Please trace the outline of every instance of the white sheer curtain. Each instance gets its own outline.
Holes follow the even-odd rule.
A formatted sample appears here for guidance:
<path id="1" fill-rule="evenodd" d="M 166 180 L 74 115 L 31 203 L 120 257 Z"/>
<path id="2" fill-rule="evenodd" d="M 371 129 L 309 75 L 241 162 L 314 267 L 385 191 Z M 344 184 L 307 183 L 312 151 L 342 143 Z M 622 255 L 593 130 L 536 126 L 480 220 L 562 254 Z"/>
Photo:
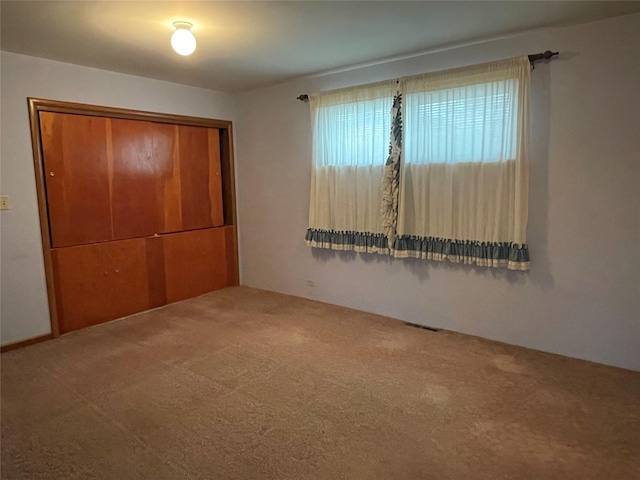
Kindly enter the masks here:
<path id="1" fill-rule="evenodd" d="M 399 81 L 404 103 L 403 126 L 404 132 L 397 231 L 393 254 L 397 257 L 415 257 L 525 270 L 529 268 L 526 234 L 528 202 L 528 174 L 526 150 L 530 64 L 526 56 L 492 63 L 405 78 Z"/>
<path id="2" fill-rule="evenodd" d="M 308 230 L 306 240 L 309 246 L 367 252 L 389 253 L 388 244 L 381 222 L 380 209 L 382 199 L 380 187 L 388 154 L 393 98 L 397 88 L 396 80 L 381 83 L 310 95 L 311 114 L 313 133 L 313 162 Z"/>

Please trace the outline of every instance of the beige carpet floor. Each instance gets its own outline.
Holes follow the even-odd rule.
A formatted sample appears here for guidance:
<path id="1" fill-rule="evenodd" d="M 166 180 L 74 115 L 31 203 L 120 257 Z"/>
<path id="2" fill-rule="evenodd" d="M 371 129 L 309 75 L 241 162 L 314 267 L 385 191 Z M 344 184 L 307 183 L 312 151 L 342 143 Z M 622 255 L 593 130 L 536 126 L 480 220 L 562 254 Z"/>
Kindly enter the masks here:
<path id="1" fill-rule="evenodd" d="M 436 333 L 407 326 L 400 321 L 293 297 L 238 286 L 135 316 L 65 335 L 61 338 L 1 355 L 1 479 L 228 479 L 599 479 L 640 479 L 640 374 L 444 331 Z"/>

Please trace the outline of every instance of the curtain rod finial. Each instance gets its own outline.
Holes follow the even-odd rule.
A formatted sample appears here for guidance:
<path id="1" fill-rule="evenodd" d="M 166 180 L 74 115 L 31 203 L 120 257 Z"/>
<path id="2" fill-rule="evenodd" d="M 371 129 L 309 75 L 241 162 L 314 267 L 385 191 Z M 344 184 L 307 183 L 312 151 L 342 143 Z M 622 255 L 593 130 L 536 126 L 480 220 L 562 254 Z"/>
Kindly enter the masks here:
<path id="1" fill-rule="evenodd" d="M 302 94 L 297 97 L 297 99 L 304 102 L 308 102 L 309 100 L 309 96 L 306 94 Z"/>
<path id="2" fill-rule="evenodd" d="M 559 55 L 559 52 L 553 52 L 549 50 L 547 50 L 546 52 L 528 55 L 528 57 L 531 63 L 532 63 L 538 60 L 547 60 Z"/>

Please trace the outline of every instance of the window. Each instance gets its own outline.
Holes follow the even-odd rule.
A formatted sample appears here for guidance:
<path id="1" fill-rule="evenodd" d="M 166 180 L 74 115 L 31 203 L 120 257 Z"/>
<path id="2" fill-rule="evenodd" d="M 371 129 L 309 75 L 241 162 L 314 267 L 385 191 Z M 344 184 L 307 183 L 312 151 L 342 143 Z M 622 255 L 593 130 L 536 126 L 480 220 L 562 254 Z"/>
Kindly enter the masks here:
<path id="1" fill-rule="evenodd" d="M 313 162 L 309 224 L 307 240 L 310 246 L 362 252 L 390 253 L 380 214 L 382 195 L 380 187 L 384 174 L 388 151 L 391 120 L 389 114 L 397 87 L 395 80 L 381 83 L 310 96 L 313 131 Z"/>
<path id="2" fill-rule="evenodd" d="M 390 123 L 389 111 L 391 107 L 392 98 L 381 98 L 318 108 L 316 122 L 315 162 L 317 167 L 336 166 L 350 166 L 383 165 L 386 160 L 386 151 L 388 147 Z"/>
<path id="3" fill-rule="evenodd" d="M 515 158 L 517 126 L 517 81 L 511 80 L 507 82 L 495 82 L 452 89 L 408 94 L 405 100 L 405 161 L 409 163 L 456 163 L 486 161 L 501 161 Z"/>
<path id="4" fill-rule="evenodd" d="M 529 268 L 528 248 L 525 241 L 527 217 L 528 179 L 526 152 L 529 77 L 530 69 L 528 58 L 524 57 L 458 69 L 408 77 L 401 80 L 312 95 L 311 101 L 314 136 L 314 164 L 311 190 L 310 221 L 306 239 L 309 246 L 390 254 L 397 258 L 414 257 L 524 270 Z"/>

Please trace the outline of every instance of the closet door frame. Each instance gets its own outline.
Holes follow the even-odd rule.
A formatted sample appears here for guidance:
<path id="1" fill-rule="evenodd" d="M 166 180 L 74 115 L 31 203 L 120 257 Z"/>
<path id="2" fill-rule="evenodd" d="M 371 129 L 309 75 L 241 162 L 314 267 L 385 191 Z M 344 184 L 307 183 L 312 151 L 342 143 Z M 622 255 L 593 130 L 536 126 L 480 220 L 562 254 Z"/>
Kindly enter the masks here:
<path id="1" fill-rule="evenodd" d="M 145 121 L 175 125 L 183 125 L 210 128 L 217 128 L 220 132 L 220 151 L 224 226 L 232 226 L 233 235 L 235 272 L 238 271 L 236 206 L 232 121 L 151 112 L 35 98 L 28 98 L 28 103 L 38 206 L 50 318 L 51 334 L 54 338 L 60 336 L 60 330 L 56 300 L 52 255 L 51 235 L 47 202 L 44 161 L 40 128 L 40 112 L 49 112 Z"/>

